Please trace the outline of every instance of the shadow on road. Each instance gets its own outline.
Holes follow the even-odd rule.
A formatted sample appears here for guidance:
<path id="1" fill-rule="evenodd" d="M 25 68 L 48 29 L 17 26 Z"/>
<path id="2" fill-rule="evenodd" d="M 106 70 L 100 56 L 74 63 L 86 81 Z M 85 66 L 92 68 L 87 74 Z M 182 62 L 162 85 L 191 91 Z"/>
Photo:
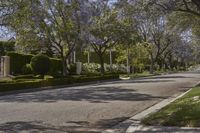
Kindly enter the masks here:
<path id="1" fill-rule="evenodd" d="M 167 76 L 163 75 L 165 76 L 161 76 L 147 77 L 143 79 L 174 79 L 181 78 L 179 79 L 184 78 L 193 78 L 195 77 L 182 76 L 177 76 L 173 75 Z"/>
<path id="2" fill-rule="evenodd" d="M 118 118 L 108 119 L 103 119 L 94 124 L 90 124 L 89 122 L 85 121 L 70 121 L 66 122 L 64 126 L 56 126 L 52 125 L 39 121 L 20 121 L 10 122 L 2 124 L 0 124 L 0 132 L 11 133 L 27 132 L 30 133 L 42 132 L 49 133 L 99 133 L 104 130 L 108 128 L 110 128 L 127 119 L 129 118 L 127 117 L 122 117 Z"/>
<path id="3" fill-rule="evenodd" d="M 57 132 L 55 133 L 65 132 L 63 131 L 62 130 L 52 126 L 53 125 L 45 125 L 44 123 L 40 122 L 26 122 L 18 121 L 16 122 L 11 122 L 3 124 L 0 125 L 0 132 L 11 133 L 27 132 L 31 133 L 36 132 L 51 132 L 53 133 Z"/>
<path id="4" fill-rule="evenodd" d="M 30 93 L 19 94 L 1 97 L 0 98 L 0 102 L 56 102 L 60 100 L 80 101 L 88 101 L 92 103 L 106 103 L 106 102 L 118 100 L 123 101 L 142 101 L 154 99 L 163 99 L 167 97 L 156 97 L 148 94 L 144 94 L 138 93 L 133 89 L 127 89 L 123 87 L 102 86 L 99 87 L 95 86 L 97 87 L 84 88 L 78 87 L 80 88 L 69 88 L 57 90 L 44 91 L 40 92 Z"/>

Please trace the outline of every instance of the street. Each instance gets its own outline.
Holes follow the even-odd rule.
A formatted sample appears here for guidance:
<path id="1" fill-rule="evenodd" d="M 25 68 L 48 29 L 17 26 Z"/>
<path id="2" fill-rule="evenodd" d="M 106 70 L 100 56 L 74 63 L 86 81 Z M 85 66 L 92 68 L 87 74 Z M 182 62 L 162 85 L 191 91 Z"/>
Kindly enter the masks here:
<path id="1" fill-rule="evenodd" d="M 12 133 L 25 132 L 44 132 L 61 133 L 65 132 L 74 133 L 98 133 L 123 121 L 151 106 L 173 95 L 183 93 L 192 87 L 200 81 L 200 73 L 196 72 L 187 72 L 185 73 L 181 73 L 135 79 L 136 80 L 126 80 L 102 83 L 75 87 L 70 87 L 51 90 L 46 90 L 34 92 L 30 92 L 6 95 L 4 96 L 0 96 L 0 132 Z"/>

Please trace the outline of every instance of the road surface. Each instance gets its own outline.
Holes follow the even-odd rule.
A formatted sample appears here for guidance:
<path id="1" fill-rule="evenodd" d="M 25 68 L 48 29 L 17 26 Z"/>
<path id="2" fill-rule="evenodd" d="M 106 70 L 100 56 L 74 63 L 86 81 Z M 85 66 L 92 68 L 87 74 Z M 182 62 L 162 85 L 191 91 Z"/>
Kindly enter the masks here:
<path id="1" fill-rule="evenodd" d="M 187 73 L 169 74 L 170 75 L 157 76 L 132 80 L 119 81 L 90 85 L 57 89 L 23 93 L 0 96 L 0 132 L 12 133 L 25 132 L 44 132 L 61 133 L 65 132 L 70 133 L 98 133 L 123 121 L 149 107 L 173 95 L 183 93 L 200 81 L 200 73 L 196 72 Z"/>

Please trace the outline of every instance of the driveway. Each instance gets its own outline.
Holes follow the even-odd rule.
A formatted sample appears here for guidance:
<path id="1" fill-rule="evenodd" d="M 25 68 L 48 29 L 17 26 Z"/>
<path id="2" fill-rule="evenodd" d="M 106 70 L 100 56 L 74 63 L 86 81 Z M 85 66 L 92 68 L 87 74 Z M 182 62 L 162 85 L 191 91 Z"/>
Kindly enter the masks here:
<path id="1" fill-rule="evenodd" d="M 76 87 L 71 87 L 58 89 L 24 93 L 0 96 L 0 132 L 12 133 L 25 132 L 44 132 L 61 133 L 65 132 L 70 133 L 96 133 L 115 125 L 122 121 L 123 121 L 149 107 L 173 95 L 183 93 L 200 81 L 200 73 L 196 72 L 188 72 L 186 73 L 182 73 L 159 76 L 155 76 L 146 78 L 142 78 L 134 80 L 130 80 L 110 82 L 92 85 L 88 85 Z"/>

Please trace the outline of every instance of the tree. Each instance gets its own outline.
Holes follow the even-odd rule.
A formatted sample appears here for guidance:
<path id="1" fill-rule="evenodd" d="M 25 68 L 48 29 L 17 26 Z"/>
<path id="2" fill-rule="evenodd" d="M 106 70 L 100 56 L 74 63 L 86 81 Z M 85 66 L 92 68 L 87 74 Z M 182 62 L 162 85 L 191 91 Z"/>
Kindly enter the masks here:
<path id="1" fill-rule="evenodd" d="M 169 19 L 173 21 L 172 25 L 175 27 L 177 27 L 177 30 L 185 30 L 192 29 L 194 34 L 200 35 L 200 26 L 199 28 L 200 22 L 200 1 L 198 0 L 175 0 L 177 1 L 171 0 L 167 1 L 163 0 L 150 0 L 148 3 L 149 5 L 155 7 L 153 8 L 158 8 L 166 12 L 170 15 Z M 176 20 L 178 19 L 179 21 Z"/>
<path id="2" fill-rule="evenodd" d="M 93 11 L 96 13 L 91 16 L 91 22 L 88 26 L 88 34 L 87 39 L 89 43 L 97 54 L 98 55 L 101 67 L 101 74 L 104 74 L 105 70 L 104 69 L 104 58 L 105 52 L 117 44 L 120 39 L 121 36 L 120 35 L 123 31 L 123 22 L 120 22 L 118 18 L 118 12 L 115 10 L 108 7 L 107 2 L 106 4 L 100 5 L 98 6 L 100 7 L 93 7 Z"/>
<path id="3" fill-rule="evenodd" d="M 127 54 L 129 54 L 128 57 L 129 57 L 129 61 L 128 61 L 130 66 L 129 70 L 131 67 L 132 69 L 128 71 L 131 72 L 142 72 L 142 69 L 143 71 L 145 65 L 148 65 L 148 62 L 149 58 L 148 60 L 149 55 L 147 51 L 147 49 L 143 44 L 139 43 L 133 45 L 129 45 L 130 47 L 128 49 L 129 52 L 127 52 L 127 47 L 124 47 L 127 45 L 122 44 L 117 46 L 116 48 L 117 52 L 117 59 L 116 59 L 118 63 L 122 64 L 126 64 L 127 62 Z"/>
<path id="4" fill-rule="evenodd" d="M 161 8 L 165 11 L 169 12 L 174 11 L 182 12 L 187 13 L 200 17 L 200 1 L 198 0 L 171 0 L 165 1 L 167 0 L 149 0 L 148 4 L 151 5 L 156 5 Z"/>
<path id="5" fill-rule="evenodd" d="M 15 8 L 14 12 L 4 19 L 7 20 L 9 27 L 15 31 L 17 37 L 17 41 L 21 40 L 23 41 L 30 42 L 28 45 L 34 47 L 33 44 L 42 45 L 46 48 L 51 49 L 57 55 L 62 59 L 63 67 L 63 75 L 67 74 L 67 60 L 69 56 L 77 45 L 81 45 L 81 30 L 82 32 L 81 25 L 81 11 L 80 4 L 78 0 L 71 1 L 61 0 L 43 0 L 45 1 L 37 0 L 32 1 L 8 1 L 3 3 L 9 7 L 14 4 Z"/>
<path id="6" fill-rule="evenodd" d="M 130 68 L 134 67 L 133 66 L 133 55 L 137 52 L 132 49 L 137 50 L 133 48 L 138 46 L 136 46 L 141 40 L 137 27 L 135 20 L 133 17 L 133 15 L 135 12 L 135 10 L 130 3 L 122 1 L 119 1 L 119 3 L 116 3 L 116 8 L 119 10 L 120 18 L 121 19 L 124 21 L 123 26 L 126 32 L 121 35 L 122 36 L 120 42 L 120 47 L 121 49 L 127 51 L 124 54 L 126 57 L 127 73 L 130 73 Z M 135 60 L 137 60 L 136 58 Z M 120 52 L 120 49 L 119 50 Z"/>
<path id="7" fill-rule="evenodd" d="M 15 49 L 15 42 L 14 42 L 0 41 L 0 56 L 3 56 L 7 53 L 6 52 L 10 51 L 14 51 Z"/>

